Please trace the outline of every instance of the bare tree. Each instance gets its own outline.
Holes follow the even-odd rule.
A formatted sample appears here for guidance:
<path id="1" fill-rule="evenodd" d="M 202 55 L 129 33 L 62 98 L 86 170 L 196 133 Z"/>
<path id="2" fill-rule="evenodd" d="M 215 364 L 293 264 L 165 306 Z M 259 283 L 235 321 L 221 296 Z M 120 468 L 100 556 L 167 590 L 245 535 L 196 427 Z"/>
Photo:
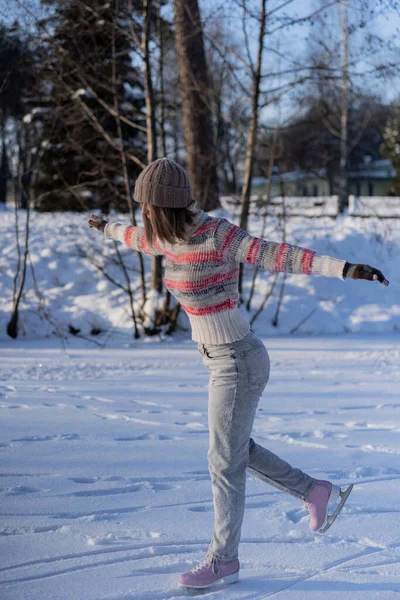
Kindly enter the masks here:
<path id="1" fill-rule="evenodd" d="M 157 32 L 159 47 L 158 75 L 159 81 L 159 90 L 158 101 L 160 117 L 159 119 L 160 137 L 162 153 L 163 158 L 167 156 L 166 133 L 166 117 L 165 78 L 164 74 L 165 68 L 164 69 L 165 60 L 165 51 L 164 28 L 163 21 L 161 17 L 161 0 L 158 2 L 157 15 Z"/>
<path id="2" fill-rule="evenodd" d="M 144 22 L 141 45 L 143 58 L 146 106 L 147 147 L 147 158 L 149 164 L 157 159 L 156 115 L 156 103 L 151 68 L 151 60 L 149 48 L 149 44 L 151 32 L 152 10 L 152 0 L 143 0 L 143 18 Z M 152 273 L 151 288 L 161 294 L 163 285 L 162 280 L 162 256 L 152 256 Z"/>
<path id="3" fill-rule="evenodd" d="M 210 20 L 204 32 L 206 53 L 210 76 L 210 89 L 215 127 L 214 137 L 217 154 L 217 165 L 219 178 L 224 195 L 239 194 L 239 166 L 245 155 L 245 146 L 250 121 L 249 116 L 250 112 L 247 91 L 237 84 L 237 78 L 240 79 L 243 66 L 238 64 L 236 57 L 240 54 L 241 48 L 240 44 L 228 29 L 224 22 Z"/>
<path id="4" fill-rule="evenodd" d="M 210 87 L 204 48 L 203 35 L 198 0 L 174 0 L 175 28 L 182 111 L 186 148 L 187 166 L 195 197 L 201 208 L 207 211 L 215 208 L 219 205 L 216 157 L 211 110 Z"/>
<path id="5" fill-rule="evenodd" d="M 315 20 L 314 32 L 310 36 L 310 63 L 311 87 L 317 89 L 321 101 L 315 105 L 321 111 L 320 115 L 328 132 L 331 153 L 336 154 L 336 147 L 339 155 L 337 163 L 333 164 L 330 175 L 332 193 L 339 193 L 339 212 L 343 212 L 348 203 L 348 174 L 352 153 L 375 118 L 375 102 L 364 103 L 362 117 L 355 128 L 353 118 L 358 99 L 380 97 L 379 84 L 383 81 L 389 81 L 398 70 L 398 61 L 394 59 L 392 41 L 383 40 L 377 33 L 377 17 L 386 11 L 392 3 L 378 0 L 356 0 L 350 4 L 347 0 L 335 0 L 327 5 L 325 0 L 318 0 L 317 5 L 321 9 Z"/>
<path id="6" fill-rule="evenodd" d="M 266 10 L 266 0 L 262 0 L 259 24 L 257 59 L 255 67 L 251 64 L 252 80 L 252 89 L 250 126 L 247 139 L 247 144 L 246 159 L 243 190 L 242 193 L 242 209 L 240 221 L 240 227 L 246 229 L 248 225 L 248 219 L 250 208 L 250 202 L 251 186 L 258 130 L 259 112 L 260 108 L 259 104 L 262 64 L 267 15 Z M 242 289 L 243 269 L 242 264 L 241 267 L 239 281 L 239 292 L 241 293 Z M 243 6 L 246 10 L 246 0 L 243 0 Z"/>
<path id="7" fill-rule="evenodd" d="M 348 198 L 348 171 L 347 167 L 348 149 L 348 101 L 349 93 L 348 70 L 348 0 L 342 0 L 342 18 L 341 22 L 342 38 L 342 52 L 341 95 L 341 116 L 340 139 L 340 166 L 339 173 L 340 177 L 339 192 L 339 212 L 343 214 Z"/>
<path id="8" fill-rule="evenodd" d="M 27 268 L 29 253 L 30 214 L 30 208 L 29 187 L 33 171 L 29 171 L 22 176 L 22 193 L 26 195 L 25 202 L 27 208 L 25 226 L 24 251 L 22 256 L 21 254 L 19 238 L 19 233 L 17 211 L 18 213 L 17 204 L 18 200 L 15 197 L 16 207 L 16 232 L 17 254 L 17 265 L 13 283 L 13 309 L 11 317 L 7 327 L 7 334 L 11 337 L 15 339 L 18 334 L 19 307 L 25 285 Z"/>
<path id="9" fill-rule="evenodd" d="M 268 212 L 268 208 L 271 198 L 273 169 L 276 157 L 276 153 L 279 130 L 277 126 L 274 130 L 270 151 L 267 177 L 266 198 L 264 207 L 263 222 L 261 234 L 260 238 L 264 238 Z M 252 298 L 255 290 L 255 286 L 259 270 L 258 266 L 255 266 L 253 274 L 252 285 L 246 305 L 246 309 L 250 312 Z"/>

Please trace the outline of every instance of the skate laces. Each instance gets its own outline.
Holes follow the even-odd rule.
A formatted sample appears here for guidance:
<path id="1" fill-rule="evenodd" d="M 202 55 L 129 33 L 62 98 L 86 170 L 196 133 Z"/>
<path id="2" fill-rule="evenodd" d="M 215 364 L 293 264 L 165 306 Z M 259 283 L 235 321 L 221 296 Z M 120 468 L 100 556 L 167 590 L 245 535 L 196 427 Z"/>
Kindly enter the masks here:
<path id="1" fill-rule="evenodd" d="M 190 571 L 190 573 L 197 574 L 198 574 L 205 571 L 206 570 L 211 566 L 213 574 L 217 575 L 219 570 L 218 565 L 218 560 L 219 559 L 206 557 L 205 559 Z"/>

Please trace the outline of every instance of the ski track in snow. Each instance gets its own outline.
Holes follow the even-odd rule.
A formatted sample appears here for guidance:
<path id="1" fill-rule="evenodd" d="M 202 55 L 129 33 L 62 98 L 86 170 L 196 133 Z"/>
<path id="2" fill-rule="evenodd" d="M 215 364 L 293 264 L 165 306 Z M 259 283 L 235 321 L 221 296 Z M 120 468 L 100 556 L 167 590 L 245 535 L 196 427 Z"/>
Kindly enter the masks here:
<path id="1" fill-rule="evenodd" d="M 304 600 L 311 594 L 316 600 L 374 598 L 399 598 L 400 588 L 400 534 L 398 498 L 400 449 L 398 343 L 395 338 L 355 337 L 341 338 L 299 338 L 264 340 L 272 359 L 272 375 L 256 414 L 253 435 L 257 441 L 316 477 L 329 478 L 339 484 L 355 483 L 354 490 L 336 523 L 326 535 L 313 534 L 308 527 L 308 513 L 300 502 L 255 479 L 248 478 L 245 515 L 240 553 L 242 567 L 240 584 L 226 587 L 218 585 L 199 594 L 177 587 L 177 576 L 204 558 L 212 531 L 213 510 L 210 479 L 207 468 L 207 395 L 208 375 L 195 348 L 187 341 L 161 345 L 151 341 L 136 349 L 116 348 L 104 351 L 82 347 L 65 351 L 22 342 L 15 350 L 0 345 L 0 458 L 0 597 L 5 600 L 55 598 L 62 600 L 169 600 L 204 595 L 219 599 L 247 600 L 269 598 Z"/>

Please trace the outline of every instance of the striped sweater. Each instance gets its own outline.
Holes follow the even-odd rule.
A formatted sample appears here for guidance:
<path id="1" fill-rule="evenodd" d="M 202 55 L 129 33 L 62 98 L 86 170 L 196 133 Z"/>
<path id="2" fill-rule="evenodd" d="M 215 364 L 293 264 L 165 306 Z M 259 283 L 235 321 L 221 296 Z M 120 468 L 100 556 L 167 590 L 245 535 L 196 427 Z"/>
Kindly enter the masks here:
<path id="1" fill-rule="evenodd" d="M 195 222 L 187 231 L 187 241 L 173 244 L 164 243 L 156 238 L 153 246 L 148 244 L 144 228 L 135 226 L 125 226 L 119 223 L 107 223 L 104 232 L 105 238 L 120 241 L 130 248 L 147 254 L 166 255 L 164 283 L 173 296 L 179 301 L 190 320 L 193 340 L 205 344 L 225 344 L 242 339 L 251 330 L 248 322 L 238 307 L 238 280 L 240 263 L 249 263 L 267 271 L 304 274 L 343 278 L 344 261 L 324 256 L 317 255 L 314 251 L 282 243 L 271 242 L 252 236 L 226 219 L 213 217 L 202 211 L 195 213 Z"/>

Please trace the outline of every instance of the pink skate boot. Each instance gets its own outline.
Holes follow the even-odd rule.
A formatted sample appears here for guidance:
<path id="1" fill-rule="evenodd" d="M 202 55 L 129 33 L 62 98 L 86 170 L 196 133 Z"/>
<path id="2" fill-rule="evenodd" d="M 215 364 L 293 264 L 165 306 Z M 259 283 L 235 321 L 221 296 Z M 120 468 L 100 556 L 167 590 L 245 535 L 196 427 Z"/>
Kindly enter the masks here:
<path id="1" fill-rule="evenodd" d="M 228 560 L 222 560 L 206 556 L 205 560 L 200 563 L 194 568 L 188 572 L 179 576 L 179 585 L 191 588 L 206 588 L 218 581 L 221 580 L 225 583 L 233 583 L 239 581 L 239 573 L 240 565 L 238 559 Z"/>
<path id="2" fill-rule="evenodd" d="M 328 530 L 338 515 L 347 499 L 354 485 L 350 485 L 346 490 L 342 491 L 339 486 L 333 485 L 331 482 L 323 480 L 317 480 L 314 486 L 305 501 L 311 516 L 309 527 L 313 531 L 320 531 L 322 534 Z M 340 501 L 338 505 L 336 504 L 340 497 Z M 329 514 L 329 509 L 334 511 Z"/>

